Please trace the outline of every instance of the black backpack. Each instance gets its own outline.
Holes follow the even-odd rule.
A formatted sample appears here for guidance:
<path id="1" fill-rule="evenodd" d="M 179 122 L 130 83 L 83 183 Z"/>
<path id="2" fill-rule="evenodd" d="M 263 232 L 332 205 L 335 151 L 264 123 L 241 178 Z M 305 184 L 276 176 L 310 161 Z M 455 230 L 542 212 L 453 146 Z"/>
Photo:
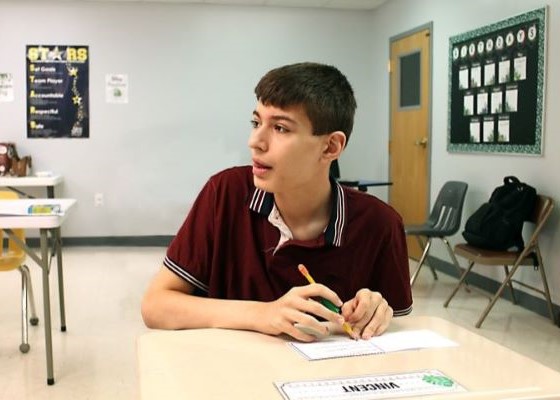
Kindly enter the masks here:
<path id="1" fill-rule="evenodd" d="M 485 203 L 468 218 L 465 225 L 465 229 L 462 234 L 466 241 L 471 245 L 482 248 L 496 250 L 506 250 L 515 248 L 519 251 L 523 249 L 524 243 L 522 235 L 523 223 L 531 218 L 536 203 L 537 195 L 535 188 L 519 181 L 515 176 L 506 176 L 504 180 L 504 184 L 493 191 L 489 201 Z"/>

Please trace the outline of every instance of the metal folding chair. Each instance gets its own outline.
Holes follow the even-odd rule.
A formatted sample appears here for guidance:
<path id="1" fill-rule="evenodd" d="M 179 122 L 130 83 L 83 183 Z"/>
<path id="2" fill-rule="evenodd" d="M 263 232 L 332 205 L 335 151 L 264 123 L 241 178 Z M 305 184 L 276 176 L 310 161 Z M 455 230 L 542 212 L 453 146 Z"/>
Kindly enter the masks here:
<path id="1" fill-rule="evenodd" d="M 422 250 L 422 254 L 417 267 L 411 277 L 410 283 L 413 285 L 422 266 L 427 263 L 427 259 L 432 242 L 434 238 L 440 239 L 444 242 L 452 260 L 460 275 L 462 275 L 462 270 L 459 265 L 447 238 L 457 232 L 460 228 L 464 201 L 468 187 L 468 183 L 457 181 L 447 181 L 440 191 L 428 219 L 424 224 L 418 225 L 411 225 L 405 226 L 405 231 L 407 235 L 415 235 Z M 437 274 L 434 268 L 430 266 L 434 279 L 437 279 Z"/>
<path id="2" fill-rule="evenodd" d="M 555 323 L 553 308 L 543 262 L 538 242 L 538 238 L 541 231 L 551 213 L 554 206 L 552 198 L 538 194 L 536 205 L 530 222 L 534 224 L 535 228 L 528 242 L 521 251 L 515 252 L 487 250 L 475 247 L 464 243 L 455 246 L 455 253 L 469 261 L 469 265 L 462 275 L 458 284 L 444 304 L 446 308 L 476 264 L 503 267 L 505 272 L 505 278 L 476 323 L 476 327 L 480 328 L 486 317 L 502 293 L 507 285 L 509 288 L 513 303 L 516 304 L 516 300 L 513 285 L 515 283 L 543 295 L 547 303 L 551 321 Z M 543 289 L 513 279 L 514 275 L 520 266 L 532 266 L 540 271 Z"/>

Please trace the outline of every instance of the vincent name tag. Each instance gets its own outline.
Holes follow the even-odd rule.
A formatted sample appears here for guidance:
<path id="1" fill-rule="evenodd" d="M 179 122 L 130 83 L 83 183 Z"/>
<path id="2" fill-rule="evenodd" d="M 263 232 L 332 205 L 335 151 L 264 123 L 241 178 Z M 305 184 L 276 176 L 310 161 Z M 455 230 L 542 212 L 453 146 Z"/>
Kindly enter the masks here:
<path id="1" fill-rule="evenodd" d="M 288 400 L 330 400 L 381 399 L 461 392 L 466 392 L 464 388 L 438 370 L 425 370 L 407 373 L 391 375 L 372 375 L 333 379 L 274 383 L 284 398 Z"/>

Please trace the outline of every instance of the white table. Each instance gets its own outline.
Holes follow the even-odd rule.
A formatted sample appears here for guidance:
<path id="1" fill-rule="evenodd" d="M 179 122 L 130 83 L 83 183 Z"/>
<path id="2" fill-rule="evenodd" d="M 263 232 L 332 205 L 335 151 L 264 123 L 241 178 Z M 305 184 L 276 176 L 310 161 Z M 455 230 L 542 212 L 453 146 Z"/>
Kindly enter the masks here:
<path id="1" fill-rule="evenodd" d="M 393 319 L 390 331 L 429 329 L 459 344 L 455 347 L 425 349 L 356 357 L 350 357 L 317 361 L 308 361 L 288 346 L 285 339 L 247 331 L 216 329 L 198 329 L 179 331 L 153 331 L 138 337 L 137 346 L 141 396 L 142 400 L 159 399 L 259 399 L 273 400 L 282 398 L 273 383 L 321 379 L 332 379 L 364 375 L 396 374 L 424 370 L 439 370 L 469 390 L 465 393 L 426 396 L 421 399 L 515 399 L 560 398 L 560 373 L 474 333 L 445 320 L 433 317 L 406 316 Z"/>
<path id="2" fill-rule="evenodd" d="M 63 181 L 63 176 L 56 174 L 52 174 L 54 175 L 42 177 L 34 176 L 18 177 L 4 176 L 0 177 L 0 187 L 6 187 L 27 197 L 30 197 L 17 188 L 36 187 L 45 187 L 47 190 L 47 198 L 55 198 L 54 187 Z"/>
<path id="3" fill-rule="evenodd" d="M 1 200 L 0 205 L 0 228 L 24 250 L 42 269 L 43 304 L 44 316 L 47 375 L 47 383 L 50 385 L 54 384 L 53 359 L 51 328 L 51 315 L 50 298 L 49 275 L 50 271 L 48 233 L 51 233 L 53 246 L 57 261 L 61 327 L 61 331 L 66 332 L 62 259 L 62 250 L 60 229 L 68 213 L 61 215 L 8 215 L 2 214 L 2 202 L 11 203 L 20 203 L 24 209 L 32 204 L 59 203 L 64 210 L 69 210 L 75 203 L 75 199 L 22 199 L 20 200 Z M 12 229 L 40 229 L 40 254 L 38 254 L 13 234 Z"/>

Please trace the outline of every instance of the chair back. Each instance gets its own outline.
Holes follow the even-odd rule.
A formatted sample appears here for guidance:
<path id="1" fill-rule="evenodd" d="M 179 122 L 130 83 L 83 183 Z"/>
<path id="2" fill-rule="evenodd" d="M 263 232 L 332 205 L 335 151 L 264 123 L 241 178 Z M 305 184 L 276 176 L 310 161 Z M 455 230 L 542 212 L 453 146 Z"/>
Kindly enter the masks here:
<path id="1" fill-rule="evenodd" d="M 540 232 L 544 226 L 554 207 L 554 203 L 550 197 L 543 195 L 537 195 L 537 198 L 534 210 L 531 219 L 528 221 L 535 224 L 535 228 L 530 238 L 525 247 L 530 249 L 538 244 L 538 236 Z"/>
<path id="2" fill-rule="evenodd" d="M 25 252 L 15 241 L 8 239 L 6 249 L 4 246 L 3 230 L 0 230 L 0 271 L 6 271 L 18 268 L 25 260 L 26 256 Z M 19 199 L 17 193 L 9 191 L 0 191 L 0 200 Z M 23 229 L 12 229 L 12 232 L 23 242 L 25 242 L 25 234 Z"/>
<path id="3" fill-rule="evenodd" d="M 428 219 L 428 223 L 436 230 L 440 232 L 441 236 L 449 236 L 454 234 L 459 230 L 461 223 L 463 205 L 467 190 L 469 184 L 459 181 L 449 181 L 444 184 L 437 197 L 436 201 Z"/>

